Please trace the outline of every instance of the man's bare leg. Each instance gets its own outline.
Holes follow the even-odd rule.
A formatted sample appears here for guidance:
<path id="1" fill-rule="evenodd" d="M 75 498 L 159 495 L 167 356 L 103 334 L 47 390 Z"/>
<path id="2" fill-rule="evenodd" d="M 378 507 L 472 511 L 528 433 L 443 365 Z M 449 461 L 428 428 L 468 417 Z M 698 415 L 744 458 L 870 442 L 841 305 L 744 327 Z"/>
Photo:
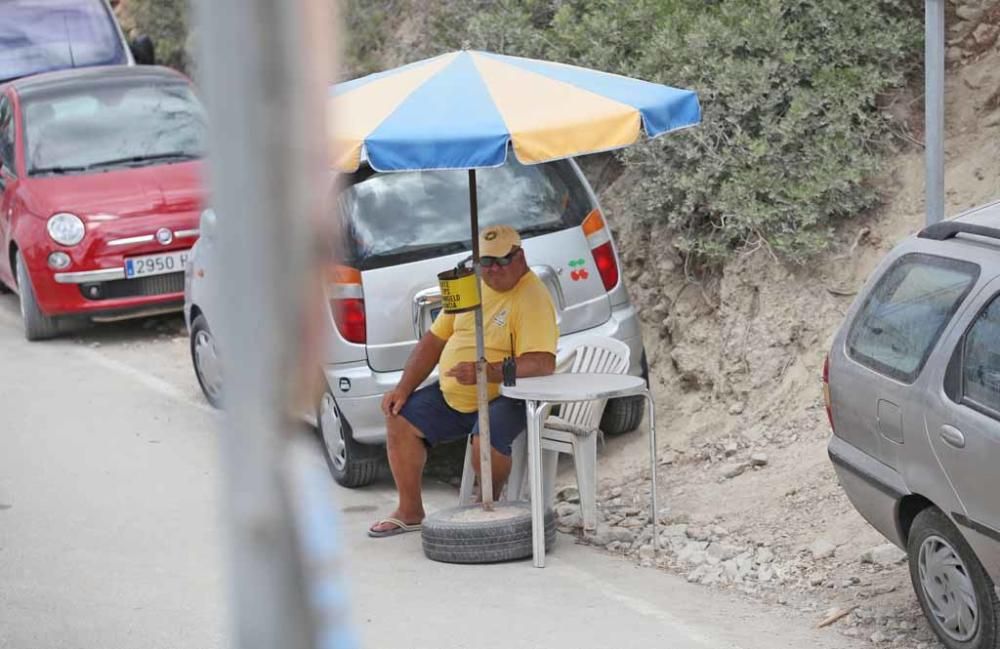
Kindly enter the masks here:
<path id="1" fill-rule="evenodd" d="M 391 415 L 386 418 L 387 432 L 387 452 L 390 466 L 397 489 L 399 500 L 398 508 L 389 516 L 398 519 L 407 524 L 418 524 L 424 519 L 421 491 L 422 475 L 427 455 L 422 435 L 408 420 L 399 415 Z M 372 531 L 387 531 L 397 526 L 391 523 L 383 523 L 372 526 Z"/>
<path id="2" fill-rule="evenodd" d="M 499 453 L 496 449 L 491 448 L 491 467 L 493 491 L 493 497 L 495 501 L 502 491 L 505 484 L 510 473 L 512 465 L 512 458 Z M 480 437 L 477 435 L 472 437 L 472 448 L 473 452 L 472 457 L 474 470 L 477 478 L 480 478 Z M 479 498 L 481 501 L 481 492 Z"/>

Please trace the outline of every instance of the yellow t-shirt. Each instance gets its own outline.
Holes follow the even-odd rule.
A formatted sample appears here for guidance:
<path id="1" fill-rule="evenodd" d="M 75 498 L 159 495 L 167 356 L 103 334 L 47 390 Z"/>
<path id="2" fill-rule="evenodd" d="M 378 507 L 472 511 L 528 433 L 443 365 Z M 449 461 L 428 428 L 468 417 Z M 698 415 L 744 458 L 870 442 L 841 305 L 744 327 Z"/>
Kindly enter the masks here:
<path id="1" fill-rule="evenodd" d="M 554 308 L 548 291 L 541 280 L 529 270 L 511 290 L 500 293 L 483 284 L 483 311 L 485 356 L 488 362 L 495 363 L 510 355 L 513 347 L 515 357 L 530 352 L 546 352 L 555 354 L 559 335 Z M 446 402 L 456 410 L 467 413 L 477 411 L 477 394 L 475 385 L 462 385 L 455 379 L 445 375 L 450 368 L 460 362 L 476 361 L 475 320 L 474 311 L 457 314 L 440 313 L 429 331 L 446 342 L 439 361 L 440 386 Z M 499 384 L 488 383 L 488 394 L 490 401 L 499 395 Z"/>

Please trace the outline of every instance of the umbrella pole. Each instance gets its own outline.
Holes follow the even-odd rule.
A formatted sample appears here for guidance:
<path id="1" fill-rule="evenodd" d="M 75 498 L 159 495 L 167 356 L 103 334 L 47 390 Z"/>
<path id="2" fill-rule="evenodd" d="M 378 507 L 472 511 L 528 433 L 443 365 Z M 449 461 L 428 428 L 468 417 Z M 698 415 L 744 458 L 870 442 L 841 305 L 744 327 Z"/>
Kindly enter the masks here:
<path id="1" fill-rule="evenodd" d="M 483 509 L 493 510 L 493 492 L 487 382 L 487 368 L 485 355 L 483 313 L 482 306 L 482 279 L 480 261 L 477 191 L 475 169 L 469 169 L 469 185 L 473 263 L 476 276 L 478 303 L 474 311 L 475 321 L 477 367 L 477 393 L 480 445 L 480 481 Z"/>

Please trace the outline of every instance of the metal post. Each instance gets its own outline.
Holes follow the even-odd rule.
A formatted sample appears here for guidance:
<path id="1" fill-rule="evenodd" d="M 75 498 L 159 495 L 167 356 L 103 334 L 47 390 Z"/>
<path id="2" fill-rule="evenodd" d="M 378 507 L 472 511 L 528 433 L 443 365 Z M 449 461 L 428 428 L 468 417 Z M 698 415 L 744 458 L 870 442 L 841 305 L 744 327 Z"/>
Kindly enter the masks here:
<path id="1" fill-rule="evenodd" d="M 225 419 L 220 443 L 224 474 L 222 512 L 228 527 L 230 599 L 233 607 L 233 647 L 306 649 L 318 640 L 292 513 L 293 486 L 287 474 L 291 417 L 313 399 L 315 368 L 304 368 L 302 362 L 321 358 L 318 322 L 321 284 L 317 270 L 317 227 L 329 189 L 324 110 L 333 56 L 327 44 L 335 42 L 329 4 L 320 0 L 280 3 L 269 0 L 201 0 L 197 4 L 200 80 L 209 114 L 211 203 L 218 217 L 219 269 L 217 291 L 228 298 L 217 325 L 225 366 Z"/>
<path id="2" fill-rule="evenodd" d="M 477 395 L 480 448 L 480 483 L 483 508 L 487 510 L 493 510 L 493 491 L 491 461 L 491 444 L 489 424 L 489 414 L 484 336 L 483 332 L 484 328 L 482 304 L 482 281 L 480 260 L 477 193 L 475 169 L 469 169 L 468 174 L 470 198 L 471 231 L 473 254 L 473 262 L 476 278 L 478 305 L 475 309 L 476 348 L 477 368 Z"/>
<path id="3" fill-rule="evenodd" d="M 945 0 L 925 0 L 925 86 L 926 196 L 926 221 L 928 225 L 941 221 L 944 217 L 944 87 L 945 61 Z"/>
<path id="4" fill-rule="evenodd" d="M 532 531 L 533 565 L 537 568 L 543 568 L 545 563 L 545 524 L 544 515 L 547 502 L 544 486 L 544 480 L 542 466 L 542 449 L 540 439 L 539 412 L 545 408 L 544 404 L 532 399 L 526 399 L 527 448 L 528 454 L 530 489 L 530 504 L 532 520 Z"/>
<path id="5" fill-rule="evenodd" d="M 654 557 L 659 555 L 659 541 L 657 533 L 658 514 L 657 503 L 657 470 L 658 466 L 656 434 L 655 429 L 655 405 L 652 399 L 652 396 L 648 389 L 642 393 L 648 406 L 649 419 L 648 423 L 649 429 L 650 456 L 651 470 L 651 489 L 652 527 L 653 547 Z"/>

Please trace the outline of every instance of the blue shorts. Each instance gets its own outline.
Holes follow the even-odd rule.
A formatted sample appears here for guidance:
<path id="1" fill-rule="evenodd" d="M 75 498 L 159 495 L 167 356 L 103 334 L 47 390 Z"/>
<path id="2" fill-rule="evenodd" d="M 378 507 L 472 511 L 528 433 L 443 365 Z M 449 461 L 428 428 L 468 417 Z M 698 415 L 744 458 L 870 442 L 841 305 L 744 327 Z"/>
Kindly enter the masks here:
<path id="1" fill-rule="evenodd" d="M 409 396 L 400 413 L 405 418 L 420 431 L 429 446 L 461 439 L 471 435 L 478 435 L 478 412 L 463 413 L 452 408 L 446 403 L 439 384 L 436 382 L 417 390 Z M 491 447 L 505 456 L 510 456 L 512 442 L 526 427 L 526 415 L 524 402 L 501 396 L 489 402 Z"/>

